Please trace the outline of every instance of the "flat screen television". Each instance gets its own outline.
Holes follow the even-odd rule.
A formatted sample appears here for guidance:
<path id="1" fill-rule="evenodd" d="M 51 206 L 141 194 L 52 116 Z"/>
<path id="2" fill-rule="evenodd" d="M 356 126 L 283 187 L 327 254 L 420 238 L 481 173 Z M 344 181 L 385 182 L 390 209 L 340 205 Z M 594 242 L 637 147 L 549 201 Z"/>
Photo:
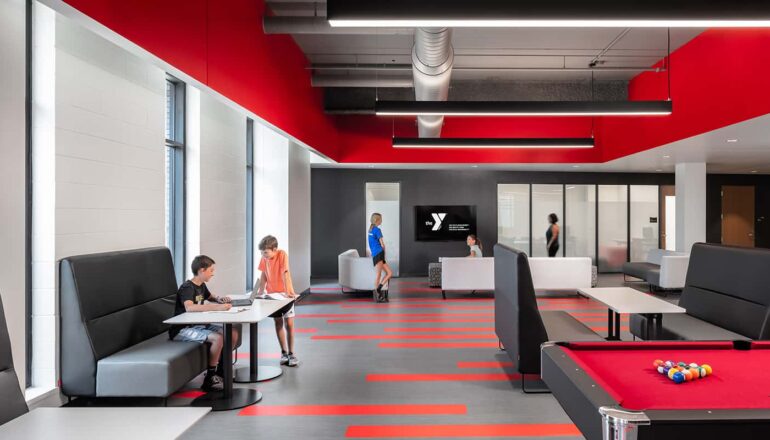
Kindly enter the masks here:
<path id="1" fill-rule="evenodd" d="M 476 205 L 467 205 L 465 206 L 414 206 L 415 224 L 415 237 L 416 241 L 465 241 L 468 235 L 476 233 Z"/>

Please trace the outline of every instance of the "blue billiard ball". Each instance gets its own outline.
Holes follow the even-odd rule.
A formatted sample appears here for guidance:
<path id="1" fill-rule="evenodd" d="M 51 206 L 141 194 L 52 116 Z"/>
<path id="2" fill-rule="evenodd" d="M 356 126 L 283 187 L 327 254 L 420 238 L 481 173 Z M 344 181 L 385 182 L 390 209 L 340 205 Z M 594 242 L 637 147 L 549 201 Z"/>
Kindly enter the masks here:
<path id="1" fill-rule="evenodd" d="M 678 384 L 679 384 L 685 381 L 685 375 L 680 372 L 676 372 L 678 373 L 674 373 L 672 378 L 675 383 Z"/>

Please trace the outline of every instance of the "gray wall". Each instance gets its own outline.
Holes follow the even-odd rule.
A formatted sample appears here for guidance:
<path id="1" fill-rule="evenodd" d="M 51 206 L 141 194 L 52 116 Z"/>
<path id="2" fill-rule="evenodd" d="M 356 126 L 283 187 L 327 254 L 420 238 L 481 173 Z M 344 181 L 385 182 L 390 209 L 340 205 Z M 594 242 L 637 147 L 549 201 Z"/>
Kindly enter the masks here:
<path id="1" fill-rule="evenodd" d="M 491 250 L 497 235 L 497 183 L 631 184 L 674 184 L 673 174 L 574 173 L 544 173 L 471 170 L 467 171 L 447 170 L 358 170 L 313 168 L 312 172 L 311 199 L 312 238 L 311 243 L 311 276 L 318 278 L 337 278 L 337 255 L 345 250 L 355 248 L 363 255 L 365 251 L 365 182 L 401 182 L 401 238 L 400 242 L 401 262 L 401 276 L 425 276 L 428 263 L 444 256 L 465 256 L 468 248 L 461 242 L 418 242 L 414 240 L 414 227 L 413 208 L 417 205 L 477 205 L 477 233 L 487 250 Z"/>

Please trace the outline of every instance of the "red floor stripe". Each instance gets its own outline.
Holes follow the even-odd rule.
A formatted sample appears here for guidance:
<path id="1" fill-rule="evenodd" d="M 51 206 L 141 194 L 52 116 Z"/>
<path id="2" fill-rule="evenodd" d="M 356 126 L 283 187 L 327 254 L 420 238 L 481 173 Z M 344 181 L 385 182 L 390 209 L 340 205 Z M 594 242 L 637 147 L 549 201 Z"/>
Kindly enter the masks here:
<path id="1" fill-rule="evenodd" d="M 457 319 L 443 318 L 382 318 L 378 319 L 331 319 L 327 320 L 327 324 L 341 324 L 364 323 L 489 323 L 494 322 L 494 318 L 464 318 Z"/>
<path id="2" fill-rule="evenodd" d="M 580 432 L 574 424 L 499 424 L 497 425 L 394 425 L 372 426 L 349 426 L 345 434 L 346 438 L 434 438 L 441 437 L 445 438 L 512 437 L 542 437 L 565 436 L 581 436 Z"/>
<path id="3" fill-rule="evenodd" d="M 511 362 L 492 361 L 482 362 L 478 362 L 462 361 L 457 363 L 457 368 L 498 368 L 513 367 L 513 363 Z"/>
<path id="4" fill-rule="evenodd" d="M 187 391 L 184 391 L 173 394 L 171 397 L 175 398 L 194 399 L 201 396 L 205 394 L 205 392 L 196 390 L 191 390 Z"/>
<path id="5" fill-rule="evenodd" d="M 429 317 L 444 318 L 456 318 L 479 317 L 493 317 L 494 313 L 461 313 L 457 314 L 447 313 L 416 313 L 412 314 L 408 313 L 313 313 L 309 314 L 297 314 L 296 318 L 425 318 Z"/>
<path id="6" fill-rule="evenodd" d="M 499 348 L 498 342 L 491 342 L 489 343 L 382 343 L 378 344 L 378 348 L 420 348 L 424 349 L 433 348 L 439 349 L 454 348 Z"/>
<path id="7" fill-rule="evenodd" d="M 366 416 L 389 415 L 464 415 L 468 413 L 465 405 L 455 405 L 451 404 L 435 405 L 419 404 L 399 405 L 393 404 L 387 405 L 265 405 L 260 404 L 247 407 L 240 411 L 239 416 Z"/>
<path id="8" fill-rule="evenodd" d="M 383 330 L 386 332 L 403 332 L 407 333 L 418 332 L 493 332 L 495 327 L 387 327 Z"/>
<path id="9" fill-rule="evenodd" d="M 521 375 L 517 373 L 486 373 L 480 374 L 453 373 L 449 374 L 368 374 L 366 377 L 367 382 L 401 382 L 424 381 L 508 381 L 521 379 Z"/>
<path id="10" fill-rule="evenodd" d="M 456 310 L 494 310 L 494 305 L 462 305 L 426 304 L 394 304 L 390 304 L 344 305 L 341 308 L 348 309 L 427 309 L 425 308 L 433 309 Z"/>
<path id="11" fill-rule="evenodd" d="M 314 340 L 374 340 L 389 339 L 404 340 L 427 339 L 497 339 L 496 335 L 488 333 L 483 334 L 409 334 L 403 335 L 391 334 L 369 335 L 315 335 L 310 338 Z"/>

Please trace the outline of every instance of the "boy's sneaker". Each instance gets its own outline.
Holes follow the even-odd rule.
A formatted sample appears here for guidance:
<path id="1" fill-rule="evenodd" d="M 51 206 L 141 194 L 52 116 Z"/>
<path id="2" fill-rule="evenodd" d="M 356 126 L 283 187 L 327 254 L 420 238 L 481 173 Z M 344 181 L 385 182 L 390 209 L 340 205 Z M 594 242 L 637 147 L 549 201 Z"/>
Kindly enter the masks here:
<path id="1" fill-rule="evenodd" d="M 219 391 L 223 390 L 223 382 L 222 378 L 214 374 L 207 374 L 204 379 L 201 389 L 208 392 L 211 391 Z"/>
<path id="2" fill-rule="evenodd" d="M 289 353 L 282 353 L 281 356 L 280 361 L 280 365 L 288 365 L 290 362 L 290 356 L 287 354 Z"/>
<path id="3" fill-rule="evenodd" d="M 291 354 L 288 357 L 288 361 L 287 365 L 290 367 L 294 367 L 298 366 L 299 362 L 296 356 L 297 355 Z"/>

